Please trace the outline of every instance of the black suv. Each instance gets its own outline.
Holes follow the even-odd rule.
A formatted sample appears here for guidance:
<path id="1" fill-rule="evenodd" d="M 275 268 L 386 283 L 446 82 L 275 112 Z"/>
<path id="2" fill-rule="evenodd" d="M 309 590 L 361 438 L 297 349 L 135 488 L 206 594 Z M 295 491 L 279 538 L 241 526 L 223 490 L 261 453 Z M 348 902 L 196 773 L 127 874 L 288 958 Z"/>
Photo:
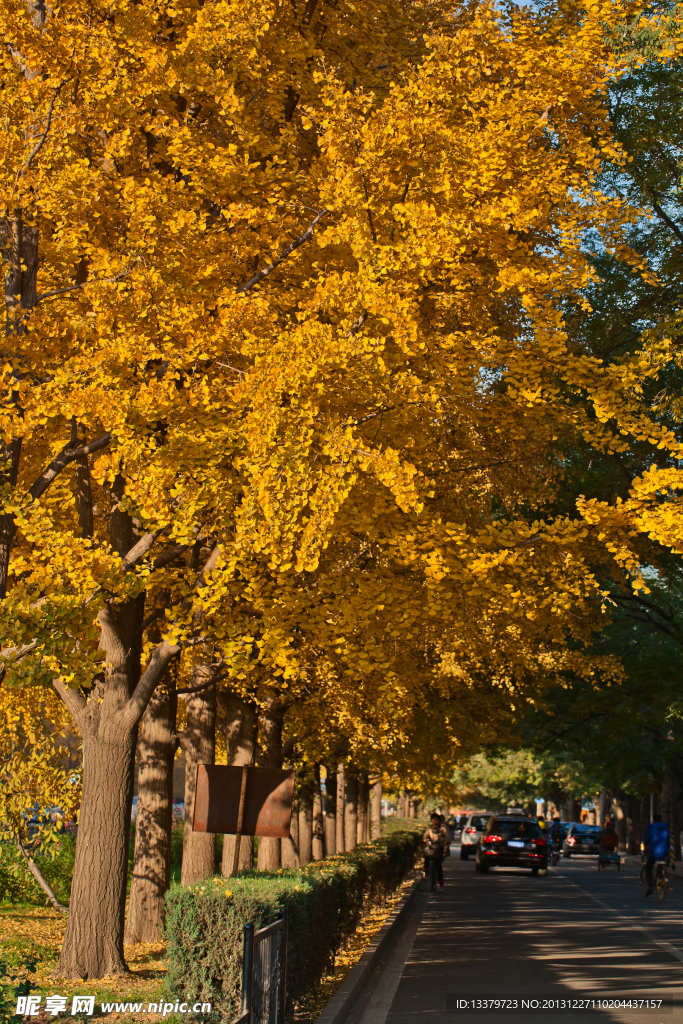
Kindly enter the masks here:
<path id="1" fill-rule="evenodd" d="M 491 818 L 484 833 L 478 843 L 476 857 L 476 870 L 485 874 L 491 866 L 510 866 L 530 868 L 533 875 L 538 875 L 540 870 L 547 871 L 548 859 L 548 847 L 546 835 L 543 834 L 536 820 L 529 817 L 499 815 Z"/>

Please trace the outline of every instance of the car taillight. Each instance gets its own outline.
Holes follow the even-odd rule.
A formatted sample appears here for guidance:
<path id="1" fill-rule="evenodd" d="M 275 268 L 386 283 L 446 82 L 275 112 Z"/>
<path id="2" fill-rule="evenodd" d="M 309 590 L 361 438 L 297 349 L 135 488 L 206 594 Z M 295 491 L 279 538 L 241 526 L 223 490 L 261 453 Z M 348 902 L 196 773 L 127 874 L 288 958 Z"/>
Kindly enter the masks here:
<path id="1" fill-rule="evenodd" d="M 573 845 L 577 842 L 576 841 L 575 837 L 571 836 L 573 837 L 569 837 L 567 840 L 568 845 Z"/>
<path id="2" fill-rule="evenodd" d="M 532 844 L 533 843 L 538 846 L 545 846 L 547 845 L 547 841 L 546 839 L 541 837 L 542 838 L 537 838 L 532 840 Z"/>
<path id="3" fill-rule="evenodd" d="M 465 833 L 470 834 L 476 833 L 477 829 L 473 827 L 469 827 L 465 829 Z"/>
<path id="4" fill-rule="evenodd" d="M 483 838 L 486 843 L 502 841 L 502 837 L 497 835 L 489 835 Z"/>

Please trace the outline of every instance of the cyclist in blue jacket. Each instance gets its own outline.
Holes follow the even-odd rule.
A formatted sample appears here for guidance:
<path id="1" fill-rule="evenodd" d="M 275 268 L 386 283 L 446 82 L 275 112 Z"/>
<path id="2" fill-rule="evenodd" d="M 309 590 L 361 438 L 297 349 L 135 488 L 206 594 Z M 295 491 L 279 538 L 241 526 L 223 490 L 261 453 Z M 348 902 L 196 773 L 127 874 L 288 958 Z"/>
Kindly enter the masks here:
<path id="1" fill-rule="evenodd" d="M 647 895 L 654 893 L 654 880 L 653 869 L 656 861 L 668 861 L 669 856 L 670 836 L 669 828 L 661 819 L 661 814 L 655 812 L 652 822 L 646 830 L 644 838 L 644 846 L 647 857 L 646 870 L 648 885 Z"/>

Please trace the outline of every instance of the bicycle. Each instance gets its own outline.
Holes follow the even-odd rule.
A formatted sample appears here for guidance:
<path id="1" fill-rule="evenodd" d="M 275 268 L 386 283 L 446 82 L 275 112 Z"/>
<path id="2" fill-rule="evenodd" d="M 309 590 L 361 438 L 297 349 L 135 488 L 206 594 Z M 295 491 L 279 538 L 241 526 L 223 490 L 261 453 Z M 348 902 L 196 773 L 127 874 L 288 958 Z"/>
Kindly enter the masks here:
<path id="1" fill-rule="evenodd" d="M 433 892 L 437 889 L 439 857 L 427 856 L 428 864 L 428 869 L 427 876 L 430 880 L 430 891 Z"/>
<path id="2" fill-rule="evenodd" d="M 657 861 L 653 868 L 654 874 L 655 889 L 660 900 L 664 900 L 669 887 L 668 882 L 667 861 Z M 647 866 L 644 864 L 641 869 L 640 878 L 640 886 L 643 897 L 647 898 L 649 887 L 647 876 Z"/>

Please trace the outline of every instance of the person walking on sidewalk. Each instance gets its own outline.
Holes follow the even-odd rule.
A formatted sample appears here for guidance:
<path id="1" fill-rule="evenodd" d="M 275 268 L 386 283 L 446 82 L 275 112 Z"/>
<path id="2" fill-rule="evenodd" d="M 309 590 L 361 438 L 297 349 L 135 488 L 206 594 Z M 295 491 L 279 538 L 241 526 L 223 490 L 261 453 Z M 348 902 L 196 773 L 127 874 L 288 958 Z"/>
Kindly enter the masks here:
<path id="1" fill-rule="evenodd" d="M 450 836 L 438 813 L 434 812 L 431 817 L 431 823 L 424 833 L 423 839 L 425 844 L 424 877 L 427 877 L 429 870 L 429 861 L 433 859 L 436 863 L 437 877 L 439 886 L 444 886 L 442 862 L 446 854 L 446 850 L 450 843 Z"/>

